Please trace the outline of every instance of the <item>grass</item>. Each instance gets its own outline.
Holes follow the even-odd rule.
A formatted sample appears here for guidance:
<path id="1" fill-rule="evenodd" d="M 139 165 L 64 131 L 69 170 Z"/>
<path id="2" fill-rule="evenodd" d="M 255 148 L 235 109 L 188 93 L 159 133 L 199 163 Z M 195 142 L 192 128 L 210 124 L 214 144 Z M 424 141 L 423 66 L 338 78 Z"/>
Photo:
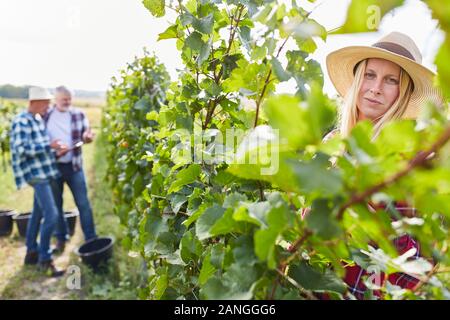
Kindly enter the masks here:
<path id="1" fill-rule="evenodd" d="M 30 212 L 33 206 L 33 190 L 30 186 L 26 186 L 19 190 L 17 190 L 15 184 L 11 166 L 9 164 L 6 168 L 0 167 L 0 184 L 1 182 L 0 191 L 1 196 L 0 199 L 0 209 L 10 209 L 14 210 L 19 213 L 24 212 Z M 65 210 L 70 210 L 75 208 L 74 200 L 70 192 L 65 192 L 63 199 L 64 207 Z M 86 148 L 90 148 L 90 146 L 86 146 Z"/>
<path id="2" fill-rule="evenodd" d="M 115 237 L 114 255 L 104 273 L 95 273 L 79 261 L 73 250 L 83 242 L 83 236 L 78 222 L 76 231 L 67 246 L 64 254 L 54 259 L 59 268 L 78 267 L 81 272 L 81 289 L 69 289 L 67 285 L 71 273 L 59 279 L 49 278 L 39 272 L 33 267 L 23 267 L 23 259 L 26 251 L 24 241 L 15 230 L 11 236 L 0 238 L 0 299 L 137 299 L 137 289 L 144 279 L 141 275 L 141 259 L 129 256 L 127 251 L 120 244 L 124 236 L 125 229 L 120 225 L 118 217 L 113 214 L 113 201 L 111 192 L 105 177 L 107 166 L 105 155 L 105 144 L 101 135 L 98 135 L 94 143 L 83 146 L 83 160 L 90 198 L 98 235 L 109 235 Z M 0 180 L 2 184 L 0 188 L 0 208 L 12 208 L 18 211 L 28 211 L 32 208 L 33 191 L 30 187 L 19 191 L 15 189 L 11 168 L 0 172 Z M 88 117 L 96 133 L 100 124 L 101 114 L 101 107 L 90 106 Z M 71 194 L 66 187 L 64 198 L 64 209 L 71 209 L 75 207 Z"/>

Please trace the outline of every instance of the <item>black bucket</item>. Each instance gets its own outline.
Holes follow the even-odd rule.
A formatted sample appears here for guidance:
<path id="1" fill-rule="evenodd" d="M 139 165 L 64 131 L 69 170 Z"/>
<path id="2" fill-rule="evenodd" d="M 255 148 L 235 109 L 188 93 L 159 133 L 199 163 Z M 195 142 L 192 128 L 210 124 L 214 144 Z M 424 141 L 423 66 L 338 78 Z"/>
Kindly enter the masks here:
<path id="1" fill-rule="evenodd" d="M 12 233 L 13 225 L 13 221 L 12 216 L 15 214 L 13 210 L 8 210 L 0 209 L 0 236 L 8 236 Z"/>
<path id="2" fill-rule="evenodd" d="M 19 234 L 22 237 L 26 237 L 26 234 L 28 223 L 31 217 L 31 212 L 25 212 L 27 213 L 23 213 L 17 214 L 13 216 L 13 221 L 14 219 L 18 228 Z"/>
<path id="3" fill-rule="evenodd" d="M 94 269 L 96 271 L 100 270 L 102 266 L 105 266 L 107 261 L 112 257 L 114 240 L 112 237 L 100 237 L 90 240 L 89 240 L 80 246 L 75 252 L 77 255 L 81 257 L 82 262 Z"/>
<path id="4" fill-rule="evenodd" d="M 77 210 L 74 210 L 70 211 L 65 211 L 64 214 L 65 218 L 67 222 L 68 230 L 70 236 L 73 236 L 75 232 L 75 230 L 77 218 L 79 216 L 79 212 Z"/>

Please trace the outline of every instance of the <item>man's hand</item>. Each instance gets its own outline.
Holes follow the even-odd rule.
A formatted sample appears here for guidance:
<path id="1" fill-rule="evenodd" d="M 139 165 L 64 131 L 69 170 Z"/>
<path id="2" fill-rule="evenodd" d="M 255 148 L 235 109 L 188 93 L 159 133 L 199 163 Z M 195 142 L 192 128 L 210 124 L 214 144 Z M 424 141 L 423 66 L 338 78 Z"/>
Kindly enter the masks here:
<path id="1" fill-rule="evenodd" d="M 51 148 L 57 150 L 59 149 L 62 143 L 61 142 L 59 139 L 55 139 L 57 140 L 53 140 L 50 145 Z"/>
<path id="2" fill-rule="evenodd" d="M 56 150 L 56 156 L 59 157 L 63 156 L 69 152 L 70 150 L 69 146 L 65 144 L 60 144 L 60 148 Z"/>
<path id="3" fill-rule="evenodd" d="M 59 157 L 63 156 L 64 155 L 68 152 L 70 151 L 69 147 L 58 139 L 55 140 L 50 143 L 50 147 L 56 151 L 56 156 Z"/>
<path id="4" fill-rule="evenodd" d="M 86 143 L 91 143 L 93 140 L 95 136 L 95 135 L 91 130 L 90 128 L 84 132 L 83 135 L 83 141 Z"/>

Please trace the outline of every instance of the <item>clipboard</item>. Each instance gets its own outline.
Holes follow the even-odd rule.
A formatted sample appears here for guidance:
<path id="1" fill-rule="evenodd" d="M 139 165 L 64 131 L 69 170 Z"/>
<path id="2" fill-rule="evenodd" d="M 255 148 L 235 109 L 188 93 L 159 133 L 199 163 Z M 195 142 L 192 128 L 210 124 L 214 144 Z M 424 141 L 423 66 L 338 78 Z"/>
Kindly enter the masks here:
<path id="1" fill-rule="evenodd" d="M 78 142 L 73 145 L 73 146 L 69 148 L 69 151 L 79 148 L 84 145 L 84 142 L 82 141 L 78 141 Z"/>

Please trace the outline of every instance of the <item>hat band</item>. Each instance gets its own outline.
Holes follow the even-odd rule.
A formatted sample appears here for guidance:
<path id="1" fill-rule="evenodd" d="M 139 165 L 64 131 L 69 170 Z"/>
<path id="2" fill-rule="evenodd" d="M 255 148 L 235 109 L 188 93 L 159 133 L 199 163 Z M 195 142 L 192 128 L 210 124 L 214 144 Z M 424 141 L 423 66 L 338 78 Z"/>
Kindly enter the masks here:
<path id="1" fill-rule="evenodd" d="M 413 55 L 405 48 L 397 44 L 389 42 L 379 42 L 372 45 L 374 47 L 380 48 L 408 58 L 414 61 L 416 61 Z"/>

